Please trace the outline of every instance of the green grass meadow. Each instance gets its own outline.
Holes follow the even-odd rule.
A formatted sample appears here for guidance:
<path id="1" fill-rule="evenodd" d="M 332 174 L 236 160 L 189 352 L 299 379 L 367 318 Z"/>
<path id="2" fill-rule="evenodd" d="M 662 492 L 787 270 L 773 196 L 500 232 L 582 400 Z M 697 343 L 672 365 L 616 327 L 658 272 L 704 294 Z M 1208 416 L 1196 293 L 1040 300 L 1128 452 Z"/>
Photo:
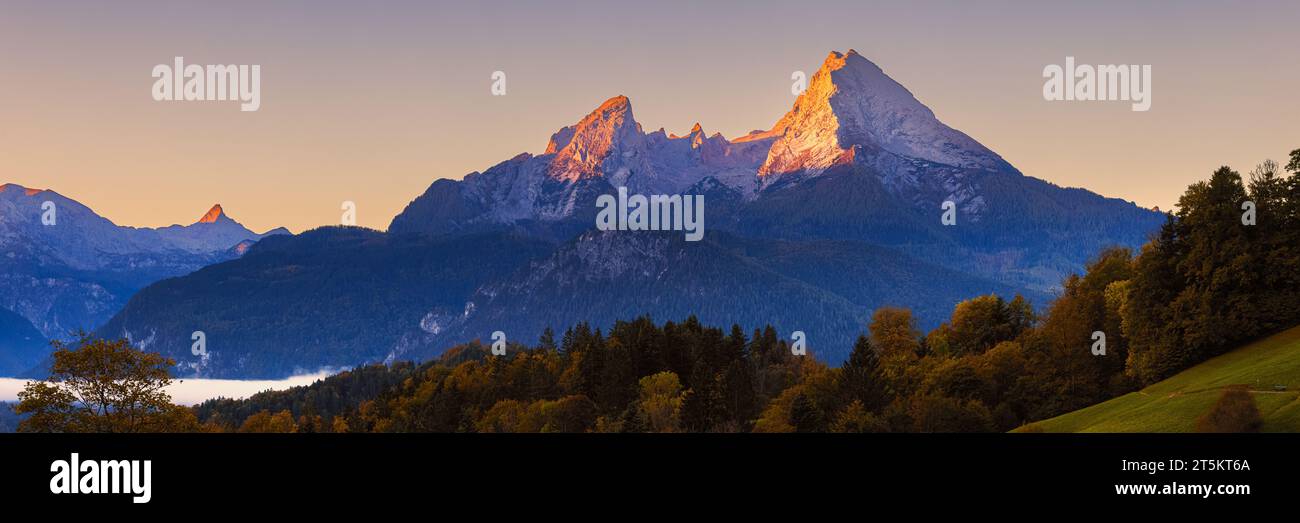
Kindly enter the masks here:
<path id="1" fill-rule="evenodd" d="M 1300 432 L 1300 326 L 1258 341 L 1200 364 L 1144 389 L 1083 409 L 1032 424 L 1019 430 L 1031 429 L 1052 432 L 1193 432 L 1197 418 L 1209 410 L 1220 396 L 1223 388 L 1234 385 L 1248 386 L 1264 421 L 1263 432 Z M 1286 392 L 1274 392 L 1275 385 L 1286 385 Z"/>

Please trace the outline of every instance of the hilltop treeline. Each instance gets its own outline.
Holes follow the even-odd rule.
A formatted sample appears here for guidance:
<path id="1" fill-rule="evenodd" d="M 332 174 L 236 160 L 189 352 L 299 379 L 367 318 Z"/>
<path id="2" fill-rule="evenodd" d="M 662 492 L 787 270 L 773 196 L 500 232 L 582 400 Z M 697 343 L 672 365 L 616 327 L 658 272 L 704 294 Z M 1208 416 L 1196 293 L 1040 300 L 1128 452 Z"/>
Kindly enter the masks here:
<path id="1" fill-rule="evenodd" d="M 1087 343 L 1072 352 L 1047 350 L 1060 327 L 1048 317 L 1039 322 L 1026 300 L 984 296 L 959 304 L 949 322 L 923 337 L 907 309 L 885 308 L 876 311 L 868 332 L 859 337 L 846 364 L 834 369 L 812 357 L 794 355 L 790 343 L 769 326 L 747 334 L 737 325 L 728 330 L 703 325 L 695 319 L 657 324 L 648 317 L 617 323 L 607 332 L 580 323 L 559 337 L 545 336 L 533 347 L 512 345 L 505 356 L 492 356 L 489 348 L 477 342 L 455 347 L 437 361 L 418 366 L 368 366 L 301 389 L 260 394 L 244 401 L 215 400 L 195 408 L 210 430 L 240 431 L 481 432 L 597 432 L 976 431 L 1008 430 L 1031 420 L 1085 406 L 1126 389 L 1107 380 L 1102 363 L 1089 355 Z M 372 396 L 365 382 L 399 383 Z"/>
<path id="2" fill-rule="evenodd" d="M 1294 150 L 1285 169 L 1291 176 L 1285 176 L 1280 166 L 1269 160 L 1252 171 L 1247 179 L 1226 166 L 1216 171 L 1209 181 L 1193 184 L 1180 199 L 1178 214 L 1171 217 L 1142 252 L 1133 267 L 1134 275 L 1125 296 L 1123 319 L 1127 335 L 1134 340 L 1128 360 L 1128 372 L 1145 383 L 1156 381 L 1248 340 L 1300 323 L 1300 150 Z"/>

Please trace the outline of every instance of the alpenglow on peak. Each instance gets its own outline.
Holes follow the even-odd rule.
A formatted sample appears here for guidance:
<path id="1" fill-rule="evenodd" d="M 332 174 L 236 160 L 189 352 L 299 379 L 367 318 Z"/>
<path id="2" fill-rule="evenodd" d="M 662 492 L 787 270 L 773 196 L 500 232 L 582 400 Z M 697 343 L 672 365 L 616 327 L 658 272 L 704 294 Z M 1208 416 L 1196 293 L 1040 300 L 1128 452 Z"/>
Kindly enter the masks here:
<path id="1" fill-rule="evenodd" d="M 898 155 L 957 167 L 994 170 L 1015 170 L 1002 158 L 968 136 L 940 122 L 931 110 L 914 97 L 910 91 L 884 73 L 882 69 L 852 49 L 845 53 L 831 52 L 791 109 L 768 133 L 778 136 L 759 172 L 760 176 L 804 170 L 818 172 L 834 165 L 851 161 L 856 146 L 877 148 Z"/>

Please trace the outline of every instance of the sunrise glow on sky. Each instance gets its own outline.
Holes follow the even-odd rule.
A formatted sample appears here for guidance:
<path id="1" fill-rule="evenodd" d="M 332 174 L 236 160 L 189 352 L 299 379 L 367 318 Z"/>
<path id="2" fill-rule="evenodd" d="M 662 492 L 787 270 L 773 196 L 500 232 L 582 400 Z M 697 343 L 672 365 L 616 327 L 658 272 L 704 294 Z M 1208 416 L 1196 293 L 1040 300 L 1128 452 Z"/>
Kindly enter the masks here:
<path id="1" fill-rule="evenodd" d="M 436 178 L 459 178 L 524 152 L 541 153 L 553 132 L 573 123 L 612 95 L 627 95 L 643 128 L 685 134 L 694 123 L 731 138 L 771 126 L 792 106 L 791 73 L 815 71 L 830 50 L 856 49 L 916 95 L 947 124 L 972 136 L 1028 175 L 1169 210 L 1185 187 L 1224 163 L 1244 172 L 1266 158 L 1278 160 L 1300 144 L 1299 49 L 1292 22 L 1300 15 L 1298 2 L 1179 2 L 1177 8 L 1119 1 L 1047 7 L 1034 2 L 845 2 L 809 11 L 798 2 L 644 2 L 632 7 L 593 2 L 538 2 L 522 7 L 488 3 L 397 2 L 363 6 L 335 2 L 117 3 L 85 2 L 75 10 L 38 1 L 7 2 L 0 19 L 0 182 L 55 189 L 121 225 L 154 226 L 194 222 L 215 203 L 254 231 L 285 225 L 296 232 L 338 222 L 340 201 L 356 201 L 358 224 L 381 229 Z M 152 100 L 150 70 L 180 55 L 193 63 L 261 64 L 262 108 L 246 113 L 229 104 L 177 104 Z M 1071 56 L 1088 63 L 1151 64 L 1154 102 L 1148 112 L 1134 112 L 1125 104 L 1047 102 L 1042 97 L 1042 69 Z M 491 96 L 492 72 L 508 74 L 508 96 Z"/>

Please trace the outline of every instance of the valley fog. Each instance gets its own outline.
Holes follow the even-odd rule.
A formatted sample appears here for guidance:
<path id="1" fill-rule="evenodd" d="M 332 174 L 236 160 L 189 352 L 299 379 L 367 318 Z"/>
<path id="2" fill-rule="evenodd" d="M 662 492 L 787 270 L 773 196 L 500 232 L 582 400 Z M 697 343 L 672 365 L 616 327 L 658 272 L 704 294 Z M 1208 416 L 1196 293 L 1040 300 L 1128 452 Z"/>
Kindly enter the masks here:
<path id="1" fill-rule="evenodd" d="M 236 380 L 214 379 L 175 379 L 166 390 L 171 396 L 174 403 L 190 406 L 217 397 L 237 399 L 246 398 L 259 392 L 270 390 L 282 390 L 297 386 L 308 385 L 333 373 L 328 371 L 320 371 L 316 373 L 294 376 L 280 380 Z M 0 377 L 0 401 L 17 402 L 17 396 L 29 379 Z"/>

